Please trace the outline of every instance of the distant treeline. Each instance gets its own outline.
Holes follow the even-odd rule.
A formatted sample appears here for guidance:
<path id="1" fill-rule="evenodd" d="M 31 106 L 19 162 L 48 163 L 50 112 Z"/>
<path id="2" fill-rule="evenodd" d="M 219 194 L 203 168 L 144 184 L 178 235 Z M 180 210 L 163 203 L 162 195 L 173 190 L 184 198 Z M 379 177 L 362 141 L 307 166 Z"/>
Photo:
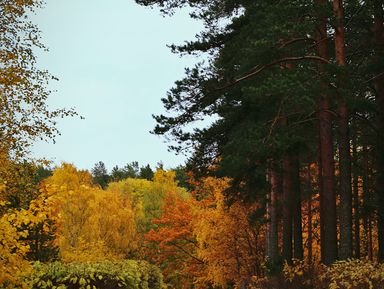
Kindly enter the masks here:
<path id="1" fill-rule="evenodd" d="M 107 187 L 110 182 L 115 182 L 129 178 L 153 180 L 154 172 L 158 169 L 164 169 L 164 165 L 160 160 L 157 164 L 153 170 L 149 164 L 145 165 L 140 165 L 138 161 L 133 161 L 129 163 L 122 167 L 117 166 L 117 165 L 112 168 L 111 172 L 108 171 L 103 161 L 98 161 L 93 167 L 90 171 L 92 175 L 94 184 L 100 185 L 103 189 Z M 191 186 L 188 182 L 187 170 L 184 165 L 180 165 L 173 168 L 169 169 L 176 172 L 176 180 L 179 186 L 189 189 L 191 189 Z M 39 166 L 37 170 L 36 179 L 37 177 L 36 183 L 52 175 L 54 168 Z"/>
<path id="2" fill-rule="evenodd" d="M 164 169 L 164 166 L 162 162 L 158 162 L 156 168 L 153 170 L 149 164 L 145 165 L 141 165 L 136 161 L 126 164 L 124 167 L 114 166 L 109 174 L 103 161 L 98 161 L 91 170 L 92 175 L 94 184 L 98 184 L 103 188 L 107 187 L 108 183 L 115 182 L 129 178 L 142 179 L 152 180 L 154 175 L 154 171 L 158 169 Z M 180 165 L 176 167 L 169 170 L 175 171 L 176 175 L 176 179 L 179 185 L 186 188 L 190 188 L 187 181 L 187 176 L 185 166 Z"/>

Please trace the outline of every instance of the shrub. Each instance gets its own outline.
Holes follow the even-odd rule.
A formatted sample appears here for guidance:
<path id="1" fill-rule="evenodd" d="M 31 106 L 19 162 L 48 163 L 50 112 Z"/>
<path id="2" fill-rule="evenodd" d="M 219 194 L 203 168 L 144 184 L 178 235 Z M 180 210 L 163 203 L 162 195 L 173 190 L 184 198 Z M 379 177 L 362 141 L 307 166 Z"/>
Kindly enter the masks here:
<path id="1" fill-rule="evenodd" d="M 353 259 L 354 260 L 339 261 L 326 269 L 325 273 L 323 273 L 321 277 L 322 283 L 327 284 L 329 289 L 382 289 L 384 286 L 384 265 L 367 260 Z"/>
<path id="2" fill-rule="evenodd" d="M 72 263 L 66 264 L 58 262 L 44 264 L 37 262 L 34 266 L 34 272 L 30 279 L 30 283 L 32 289 L 66 289 L 118 289 L 163 289 L 164 285 L 162 275 L 157 267 L 143 261 L 126 260 L 113 262 L 109 261 L 94 263 Z"/>

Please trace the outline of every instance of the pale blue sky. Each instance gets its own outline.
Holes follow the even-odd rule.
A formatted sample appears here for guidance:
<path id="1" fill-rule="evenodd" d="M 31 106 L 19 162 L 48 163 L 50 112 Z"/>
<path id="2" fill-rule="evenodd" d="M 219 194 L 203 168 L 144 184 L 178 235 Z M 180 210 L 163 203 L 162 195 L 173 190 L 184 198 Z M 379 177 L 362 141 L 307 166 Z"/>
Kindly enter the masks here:
<path id="1" fill-rule="evenodd" d="M 57 83 L 53 82 L 50 87 L 58 91 L 51 95 L 49 104 L 52 108 L 61 107 L 74 107 L 86 120 L 67 118 L 59 121 L 58 127 L 63 135 L 57 137 L 56 144 L 40 142 L 33 147 L 33 156 L 49 158 L 58 164 L 62 161 L 71 162 L 83 169 L 92 168 L 95 163 L 102 159 L 110 170 L 115 165 L 122 166 L 131 161 L 137 161 L 143 165 L 149 163 L 153 168 L 160 159 L 168 168 L 184 162 L 185 158 L 168 152 L 163 138 L 150 134 L 155 124 L 151 115 L 165 112 L 160 99 L 176 80 L 184 76 L 184 67 L 191 66 L 198 60 L 193 57 L 180 57 L 171 53 L 166 44 L 179 43 L 193 39 L 194 35 L 203 29 L 201 24 L 189 18 L 186 11 L 182 11 L 171 17 L 162 17 L 157 9 L 151 9 L 137 5 L 133 0 L 47 0 L 46 8 L 39 10 L 33 20 L 42 31 L 42 41 L 49 48 L 49 52 L 38 53 L 38 63 L 60 79 Z"/>

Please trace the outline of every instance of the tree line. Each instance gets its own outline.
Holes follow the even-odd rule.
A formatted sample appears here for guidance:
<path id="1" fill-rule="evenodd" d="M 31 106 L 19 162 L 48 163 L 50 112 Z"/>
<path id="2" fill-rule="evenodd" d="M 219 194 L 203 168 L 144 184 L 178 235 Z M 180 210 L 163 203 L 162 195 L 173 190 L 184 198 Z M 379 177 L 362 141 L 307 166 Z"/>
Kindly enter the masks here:
<path id="1" fill-rule="evenodd" d="M 157 123 L 154 132 L 171 138 L 170 148 L 178 152 L 192 152 L 187 165 L 197 175 L 227 176 L 232 180 L 226 194 L 229 202 L 237 199 L 264 204 L 268 226 L 268 257 L 276 264 L 280 255 L 291 264 L 293 258 L 302 259 L 304 255 L 311 255 L 311 247 L 307 245 L 304 253 L 303 223 L 314 229 L 312 215 L 318 211 L 321 259 L 326 265 L 342 259 L 365 257 L 384 261 L 384 48 L 383 2 L 378 0 L 368 1 L 315 0 L 311 1 L 226 1 L 204 0 L 193 1 L 167 0 L 136 0 L 141 5 L 160 7 L 162 13 L 172 15 L 178 9 L 188 5 L 191 9 L 190 16 L 204 22 L 205 28 L 194 40 L 170 46 L 175 53 L 206 55 L 208 60 L 188 69 L 184 78 L 176 82 L 163 101 L 168 114 L 154 116 Z M 204 128 L 189 129 L 198 121 L 214 114 L 218 119 Z M 304 204 L 308 205 L 306 218 L 303 213 Z M 314 238 L 309 229 L 307 238 Z"/>
<path id="2" fill-rule="evenodd" d="M 110 182 L 115 182 L 129 178 L 140 179 L 153 180 L 154 174 L 155 171 L 164 169 L 164 166 L 162 162 L 158 162 L 154 171 L 149 164 L 140 166 L 138 162 L 134 161 L 125 165 L 124 167 L 114 166 L 109 174 L 108 171 L 103 161 L 100 161 L 94 165 L 94 167 L 90 170 L 93 177 L 93 184 L 100 185 L 102 188 L 106 188 Z M 189 188 L 188 179 L 186 168 L 182 164 L 173 168 L 169 169 L 175 172 L 175 176 L 177 183 L 178 181 L 179 186 Z"/>

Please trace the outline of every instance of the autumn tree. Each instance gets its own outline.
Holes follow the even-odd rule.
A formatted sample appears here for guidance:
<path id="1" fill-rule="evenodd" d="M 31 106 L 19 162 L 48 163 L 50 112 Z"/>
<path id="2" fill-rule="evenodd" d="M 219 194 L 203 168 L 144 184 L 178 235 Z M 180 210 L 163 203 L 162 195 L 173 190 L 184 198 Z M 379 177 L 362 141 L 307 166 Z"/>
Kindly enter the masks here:
<path id="1" fill-rule="evenodd" d="M 201 186 L 196 190 L 202 190 L 207 194 L 207 198 L 199 202 L 195 203 L 195 210 L 193 220 L 193 232 L 196 237 L 198 246 L 197 255 L 206 264 L 205 269 L 205 274 L 201 277 L 197 277 L 197 282 L 202 282 L 202 284 L 210 284 L 224 288 L 231 284 L 238 286 L 246 286 L 250 281 L 251 276 L 263 276 L 263 271 L 262 264 L 265 258 L 265 227 L 263 223 L 259 222 L 253 224 L 249 222 L 250 217 L 256 208 L 251 205 L 246 205 L 240 202 L 237 202 L 228 206 L 225 201 L 225 197 L 223 193 L 229 184 L 228 179 L 222 179 L 208 178 L 203 180 Z"/>
<path id="2" fill-rule="evenodd" d="M 197 257 L 197 243 L 193 233 L 192 221 L 193 215 L 192 199 L 182 199 L 170 190 L 166 195 L 164 204 L 162 207 L 162 212 L 158 218 L 151 219 L 154 226 L 144 237 L 148 245 L 146 252 L 150 260 L 156 263 L 161 269 L 166 278 L 166 282 L 178 287 L 187 288 L 194 282 L 196 277 L 203 275 L 204 262 Z"/>
<path id="3" fill-rule="evenodd" d="M 46 102 L 50 93 L 47 87 L 49 81 L 55 79 L 47 71 L 39 69 L 36 64 L 37 60 L 34 53 L 34 49 L 46 49 L 40 41 L 40 31 L 29 19 L 30 12 L 42 7 L 43 1 L 38 0 L 28 1 L 12 1 L 1 1 L 0 6 L 0 41 L 1 45 L 0 54 L 0 83 L 1 107 L 0 127 L 1 151 L 11 151 L 12 155 L 19 156 L 26 152 L 31 142 L 37 139 L 51 139 L 57 134 L 56 119 L 67 115 L 73 115 L 75 111 L 62 109 L 56 110 L 50 110 Z"/>
<path id="4" fill-rule="evenodd" d="M 136 226 L 133 209 L 129 200 L 121 194 L 110 191 L 104 191 L 99 188 L 92 185 L 92 176 L 86 171 L 78 171 L 73 165 L 67 164 L 63 164 L 61 168 L 57 168 L 54 172 L 52 176 L 45 180 L 42 187 L 56 197 L 54 205 L 57 218 L 56 222 L 57 228 L 57 239 L 60 256 L 64 261 L 96 261 L 112 259 L 120 259 L 129 256 L 136 248 Z"/>
<path id="5" fill-rule="evenodd" d="M 43 6 L 43 1 L 12 1 L 0 1 L 0 103 L 0 151 L 1 167 L 0 178 L 1 184 L 6 183 L 5 188 L 1 192 L 0 200 L 4 205 L 0 210 L 2 233 L 2 257 L 14 255 L 15 260 L 2 258 L 1 285 L 7 287 L 19 286 L 26 287 L 19 281 L 20 274 L 19 270 L 27 272 L 26 262 L 27 252 L 30 248 L 34 249 L 30 242 L 33 238 L 31 232 L 40 226 L 41 230 L 47 230 L 47 225 L 36 221 L 37 217 L 45 215 L 35 210 L 29 211 L 34 202 L 42 198 L 37 187 L 36 164 L 22 160 L 29 153 L 29 148 L 33 141 L 40 139 L 48 140 L 54 138 L 58 131 L 56 127 L 56 119 L 62 117 L 76 114 L 72 109 L 68 110 L 64 109 L 52 110 L 48 108 L 47 102 L 50 92 L 47 88 L 48 82 L 54 79 L 47 71 L 38 68 L 34 50 L 39 49 L 46 49 L 40 41 L 40 31 L 30 20 L 30 14 Z M 24 220 L 20 224 L 18 216 L 25 216 Z M 34 218 L 36 222 L 27 219 Z M 19 265 L 13 263 L 16 259 Z M 12 243 L 7 242 L 13 238 Z M 3 267 L 9 260 L 9 264 Z"/>
<path id="6" fill-rule="evenodd" d="M 225 201 L 224 191 L 229 185 L 229 180 L 209 177 L 195 182 L 195 188 L 190 198 L 184 199 L 171 191 L 167 192 L 161 215 L 152 220 L 154 226 L 145 237 L 148 244 L 148 249 L 147 253 L 151 260 L 160 266 L 167 280 L 174 286 L 185 288 L 192 283 L 199 288 L 205 288 L 209 286 L 219 286 L 223 288 L 230 284 L 241 286 L 248 284 L 251 276 L 263 276 L 262 263 L 265 257 L 264 248 L 265 227 L 263 223 L 251 224 L 249 220 L 255 210 L 254 207 L 237 202 L 229 206 Z"/>
<path id="7" fill-rule="evenodd" d="M 41 191 L 38 197 L 31 201 L 28 208 L 8 209 L 0 216 L 0 238 L 1 242 L 0 251 L 1 255 L 0 262 L 0 286 L 3 288 L 29 288 L 26 279 L 27 275 L 32 271 L 31 263 L 26 259 L 34 259 L 29 256 L 31 253 L 44 251 L 44 246 L 48 246 L 51 250 L 55 248 L 54 242 L 48 242 L 41 243 L 38 239 L 39 249 L 34 248 L 36 241 L 31 234 L 33 235 L 37 228 L 46 233 L 52 232 L 53 210 L 54 197 L 46 191 Z M 0 201 L 0 209 L 7 205 L 7 201 Z M 1 192 L 6 189 L 6 185 L 0 185 Z"/>
<path id="8" fill-rule="evenodd" d="M 27 245 L 19 239 L 27 236 L 26 232 L 19 232 L 16 227 L 12 225 L 13 218 L 7 214 L 0 216 L 0 237 L 2 244 L 0 247 L 1 258 L 0 263 L 0 286 L 7 288 L 13 288 L 16 286 L 23 288 L 28 288 L 26 284 L 23 281 L 24 277 L 31 271 L 30 263 L 26 260 L 25 256 L 29 249 Z M 5 203 L 1 202 L 2 207 Z"/>

